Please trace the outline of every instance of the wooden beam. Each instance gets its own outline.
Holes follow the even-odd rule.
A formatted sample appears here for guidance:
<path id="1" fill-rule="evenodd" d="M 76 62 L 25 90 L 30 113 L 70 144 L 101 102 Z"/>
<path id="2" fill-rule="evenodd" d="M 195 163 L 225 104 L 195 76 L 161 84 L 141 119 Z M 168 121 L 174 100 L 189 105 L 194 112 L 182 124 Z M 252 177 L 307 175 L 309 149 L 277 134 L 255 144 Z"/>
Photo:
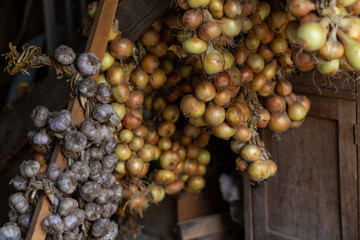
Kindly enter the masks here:
<path id="1" fill-rule="evenodd" d="M 118 0 L 101 0 L 98 8 L 98 12 L 94 21 L 85 52 L 91 51 L 97 55 L 101 61 L 107 45 L 112 23 L 115 17 L 115 11 L 117 6 Z M 40 240 L 44 240 L 46 237 L 46 232 L 42 229 L 41 224 L 42 220 L 51 213 L 49 209 L 51 204 L 48 198 L 42 195 L 36 206 L 26 239 L 29 240 L 33 239 Z M 74 100 L 69 103 L 68 109 L 71 113 L 72 117 L 72 125 L 78 126 L 84 119 L 84 111 L 76 97 Z M 51 161 L 56 163 L 63 168 L 66 168 L 67 162 L 61 151 L 61 147 L 60 142 L 58 142 L 53 153 Z"/>

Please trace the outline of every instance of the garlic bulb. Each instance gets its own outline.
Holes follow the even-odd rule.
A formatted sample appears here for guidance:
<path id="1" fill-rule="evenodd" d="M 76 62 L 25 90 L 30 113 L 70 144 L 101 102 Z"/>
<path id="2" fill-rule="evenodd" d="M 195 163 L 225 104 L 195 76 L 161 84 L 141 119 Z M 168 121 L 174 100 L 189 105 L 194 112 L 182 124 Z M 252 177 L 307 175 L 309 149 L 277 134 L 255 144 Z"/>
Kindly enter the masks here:
<path id="1" fill-rule="evenodd" d="M 99 196 L 96 200 L 96 203 L 101 204 L 99 205 L 104 204 L 110 201 L 110 197 L 114 194 L 113 190 L 109 188 L 103 188 L 102 187 L 101 192 Z"/>
<path id="2" fill-rule="evenodd" d="M 16 225 L 18 224 L 12 223 L 7 223 L 2 227 L 0 229 L 0 239 L 3 240 L 20 240 L 21 238 L 21 230 L 19 226 Z"/>
<path id="3" fill-rule="evenodd" d="M 103 151 L 107 154 L 109 154 L 113 153 L 117 144 L 116 139 L 113 137 L 111 137 L 111 139 L 107 141 L 102 142 L 100 146 L 100 149 Z"/>
<path id="4" fill-rule="evenodd" d="M 17 223 L 17 222 L 19 215 L 20 214 L 17 214 L 14 210 L 10 210 L 8 213 L 9 222 L 16 223 Z"/>
<path id="5" fill-rule="evenodd" d="M 85 97 L 93 97 L 95 94 L 97 90 L 97 81 L 92 78 L 88 77 L 80 81 L 78 85 L 78 90 L 80 94 L 81 95 Z"/>
<path id="6" fill-rule="evenodd" d="M 60 168 L 56 162 L 53 162 L 49 164 L 48 163 L 46 175 L 51 181 L 56 181 L 61 174 L 62 174 L 63 170 L 61 167 Z"/>
<path id="7" fill-rule="evenodd" d="M 96 147 L 89 147 L 91 148 L 87 148 L 86 151 L 87 156 L 91 157 L 89 158 L 95 160 L 99 160 L 103 159 L 104 155 L 103 151 L 100 148 Z"/>
<path id="8" fill-rule="evenodd" d="M 98 73 L 101 67 L 101 64 L 99 58 L 93 53 L 91 52 L 87 52 L 89 53 L 84 53 L 80 54 L 78 58 L 77 67 L 82 75 L 85 77 L 92 76 Z"/>
<path id="9" fill-rule="evenodd" d="M 57 180 L 57 185 L 60 191 L 66 194 L 71 194 L 76 191 L 77 186 L 77 182 L 72 172 L 67 171 L 67 172 L 61 174 Z"/>
<path id="10" fill-rule="evenodd" d="M 19 192 L 18 193 L 12 194 L 9 198 L 9 204 L 12 210 L 13 209 L 16 213 L 21 214 L 26 214 L 29 209 L 29 205 L 28 201 L 25 197 L 23 193 Z"/>
<path id="11" fill-rule="evenodd" d="M 97 89 L 95 97 L 99 102 L 105 104 L 110 102 L 112 94 L 112 90 L 111 90 L 110 86 L 105 83 L 100 83 L 97 87 Z"/>
<path id="12" fill-rule="evenodd" d="M 64 232 L 69 232 L 76 228 L 77 227 L 81 224 L 80 220 L 77 215 L 76 215 L 72 213 L 62 218 L 62 220 L 64 224 Z"/>
<path id="13" fill-rule="evenodd" d="M 118 234 L 118 225 L 114 222 L 110 222 L 107 226 L 107 227 L 100 238 L 97 239 L 102 240 L 112 240 L 116 239 L 116 238 Z"/>
<path id="14" fill-rule="evenodd" d="M 116 154 L 112 153 L 103 158 L 101 162 L 102 166 L 102 169 L 106 172 L 107 172 L 111 173 L 115 168 L 117 164 L 118 158 Z"/>
<path id="15" fill-rule="evenodd" d="M 95 143 L 97 143 L 101 142 L 102 138 L 101 131 L 101 125 L 97 124 L 91 119 L 86 119 L 81 123 L 80 127 L 80 131 L 91 141 Z"/>
<path id="16" fill-rule="evenodd" d="M 31 143 L 38 147 L 47 146 L 50 144 L 50 138 L 46 133 L 45 131 L 29 131 L 28 134 L 28 138 L 30 142 Z"/>
<path id="17" fill-rule="evenodd" d="M 54 58 L 55 56 L 56 61 L 64 65 L 69 65 L 73 63 L 75 59 L 76 55 L 73 49 L 72 48 L 65 45 L 61 45 L 55 49 L 55 53 Z"/>
<path id="18" fill-rule="evenodd" d="M 116 203 L 121 201 L 121 200 L 123 196 L 123 188 L 121 184 L 115 184 L 111 187 L 113 191 L 113 194 L 110 199 L 111 201 Z"/>
<path id="19" fill-rule="evenodd" d="M 101 123 L 107 122 L 109 119 L 113 111 L 111 105 L 107 104 L 103 104 L 95 107 L 92 113 L 92 115 L 93 119 Z"/>
<path id="20" fill-rule="evenodd" d="M 47 233 L 51 234 L 58 233 L 62 233 L 64 229 L 64 223 L 59 215 L 48 215 L 50 216 L 45 217 L 42 222 L 42 227 Z"/>
<path id="21" fill-rule="evenodd" d="M 75 162 L 71 167 L 71 170 L 73 173 L 76 180 L 80 183 L 87 181 L 89 177 L 90 173 L 90 169 L 87 163 L 83 161 L 77 161 L 79 162 Z"/>
<path id="22" fill-rule="evenodd" d="M 34 125 L 38 128 L 42 128 L 46 126 L 49 118 L 50 114 L 49 110 L 45 107 L 41 106 L 36 106 L 36 107 L 33 111 L 31 117 L 33 119 Z"/>
<path id="23" fill-rule="evenodd" d="M 96 199 L 100 195 L 101 191 L 101 187 L 99 183 L 91 181 L 87 181 L 81 187 L 79 191 L 81 198 L 88 202 L 91 202 Z"/>
<path id="24" fill-rule="evenodd" d="M 18 217 L 17 222 L 23 233 L 26 233 L 29 228 L 31 222 L 32 216 L 32 214 L 23 214 Z"/>
<path id="25" fill-rule="evenodd" d="M 66 131 L 69 126 L 70 126 L 72 118 L 71 119 L 71 115 L 69 111 L 65 109 L 62 110 L 58 112 L 54 112 L 48 121 L 49 127 L 52 131 L 57 132 L 59 132 Z"/>
<path id="26" fill-rule="evenodd" d="M 100 237 L 106 230 L 110 223 L 110 220 L 106 218 L 99 218 L 101 219 L 97 219 L 92 225 L 92 229 L 91 230 L 92 234 L 96 237 Z"/>
<path id="27" fill-rule="evenodd" d="M 28 186 L 29 180 L 25 177 L 21 175 L 16 175 L 15 177 L 10 180 L 10 184 L 12 184 L 14 188 L 18 191 L 26 191 Z"/>
<path id="28" fill-rule="evenodd" d="M 100 218 L 101 216 L 102 211 L 102 207 L 101 206 L 94 203 L 87 203 L 85 206 L 85 211 L 86 219 L 90 221 L 94 221 Z"/>
<path id="29" fill-rule="evenodd" d="M 21 175 L 27 178 L 34 178 L 39 174 L 40 168 L 40 163 L 36 161 L 32 160 L 27 160 L 29 161 L 24 161 L 20 166 L 20 171 Z"/>
<path id="30" fill-rule="evenodd" d="M 84 150 L 87 143 L 87 139 L 85 135 L 81 132 L 75 130 L 66 134 L 64 138 L 64 145 L 65 149 L 71 152 L 78 153 L 76 152 L 80 152 Z"/>
<path id="31" fill-rule="evenodd" d="M 70 214 L 74 209 L 78 208 L 78 201 L 72 198 L 68 197 L 69 198 L 64 198 L 60 200 L 57 212 L 59 214 L 62 216 L 66 216 Z"/>
<path id="32" fill-rule="evenodd" d="M 116 203 L 108 202 L 102 205 L 102 212 L 101 217 L 105 218 L 109 218 L 114 214 L 115 214 L 116 211 L 118 207 L 118 204 Z"/>

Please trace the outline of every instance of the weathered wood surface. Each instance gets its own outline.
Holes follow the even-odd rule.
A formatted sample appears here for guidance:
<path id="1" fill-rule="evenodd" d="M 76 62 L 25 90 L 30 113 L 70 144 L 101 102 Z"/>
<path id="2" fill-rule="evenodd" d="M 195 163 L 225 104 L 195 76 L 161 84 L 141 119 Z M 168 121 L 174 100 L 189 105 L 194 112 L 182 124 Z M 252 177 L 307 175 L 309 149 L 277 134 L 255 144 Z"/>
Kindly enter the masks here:
<path id="1" fill-rule="evenodd" d="M 122 36 L 126 37 L 133 41 L 137 40 L 151 25 L 165 13 L 170 9 L 171 0 L 133 0 L 121 0 L 118 6 L 116 14 L 116 18 L 119 22 L 119 28 L 122 32 Z"/>
<path id="2" fill-rule="evenodd" d="M 37 84 L 35 90 L 29 94 L 26 98 L 16 105 L 10 110 L 5 112 L 0 115 L 0 169 L 7 163 L 10 158 L 26 144 L 27 140 L 26 135 L 28 130 L 33 129 L 33 124 L 30 118 L 33 109 L 39 105 L 46 106 L 52 111 L 65 107 L 68 101 L 71 90 L 69 84 L 62 80 L 57 80 L 54 72 L 40 83 Z M 119 28 L 123 33 L 122 35 L 132 40 L 137 40 L 147 29 L 155 21 L 167 11 L 170 7 L 170 0 L 122 0 L 118 5 L 116 12 L 116 17 L 119 22 Z M 73 46 L 77 52 L 82 52 L 85 47 L 86 42 L 84 38 L 78 35 L 79 40 L 75 41 Z M 99 37 L 108 37 L 102 32 Z M 16 128 L 12 126 L 17 126 Z"/>
<path id="3" fill-rule="evenodd" d="M 247 187 L 245 193 L 247 228 L 246 239 L 281 239 L 285 240 L 296 239 L 357 239 L 359 218 L 358 194 L 357 155 L 353 129 L 356 122 L 356 102 L 347 100 L 311 95 L 312 108 L 303 126 L 299 129 L 290 130 L 282 134 L 280 141 L 274 141 L 271 131 L 266 131 L 266 145 L 272 155 L 272 159 L 278 164 L 278 176 L 252 188 Z"/>
<path id="4" fill-rule="evenodd" d="M 107 46 L 108 38 L 115 15 L 115 11 L 117 6 L 118 0 L 103 0 L 99 2 L 98 12 L 94 21 L 91 32 L 85 52 L 92 52 L 96 54 L 101 61 Z M 42 220 L 52 212 L 49 211 L 50 203 L 49 198 L 42 197 L 41 200 L 37 204 L 26 239 L 29 240 L 31 239 L 42 240 L 46 238 L 46 232 L 42 229 L 41 224 Z M 69 103 L 68 109 L 71 113 L 72 117 L 72 125 L 78 126 L 84 119 L 84 111 L 76 97 L 74 100 Z M 51 161 L 56 163 L 63 168 L 66 168 L 67 163 L 61 151 L 61 147 L 60 142 L 58 142 L 53 153 Z"/>

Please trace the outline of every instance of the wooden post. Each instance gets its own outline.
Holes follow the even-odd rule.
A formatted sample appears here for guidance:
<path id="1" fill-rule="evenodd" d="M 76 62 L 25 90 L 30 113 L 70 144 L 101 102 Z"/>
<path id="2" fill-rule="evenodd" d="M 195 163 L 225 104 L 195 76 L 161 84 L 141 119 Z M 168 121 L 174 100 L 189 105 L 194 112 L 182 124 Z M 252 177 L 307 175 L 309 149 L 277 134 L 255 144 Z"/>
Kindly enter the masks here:
<path id="1" fill-rule="evenodd" d="M 85 52 L 92 52 L 96 54 L 101 61 L 105 52 L 112 24 L 115 17 L 115 12 L 117 8 L 118 0 L 101 0 L 98 8 L 96 17 L 94 21 Z M 51 214 L 49 207 L 51 206 L 49 199 L 45 196 L 42 196 L 39 200 L 35 209 L 32 220 L 26 239 L 29 240 L 44 240 L 46 237 L 46 232 L 42 229 L 41 224 L 42 220 L 47 216 Z M 78 98 L 76 98 L 69 102 L 68 109 L 71 113 L 72 119 L 72 124 L 77 127 L 84 119 L 84 111 L 79 102 Z M 67 164 L 66 158 L 62 155 L 60 143 L 58 141 L 52 156 L 51 162 L 56 162 L 61 168 L 66 168 Z"/>

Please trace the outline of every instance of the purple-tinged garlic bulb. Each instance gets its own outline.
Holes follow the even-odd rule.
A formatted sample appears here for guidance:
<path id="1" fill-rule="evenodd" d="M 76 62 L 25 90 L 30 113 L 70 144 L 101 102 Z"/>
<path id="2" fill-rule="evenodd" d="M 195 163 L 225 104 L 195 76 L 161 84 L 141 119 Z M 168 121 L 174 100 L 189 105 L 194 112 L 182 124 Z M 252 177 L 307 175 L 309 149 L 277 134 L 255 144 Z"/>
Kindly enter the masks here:
<path id="1" fill-rule="evenodd" d="M 84 200 L 88 202 L 91 202 L 96 199 L 100 195 L 101 191 L 101 186 L 99 183 L 92 181 L 87 181 L 81 187 L 79 191 L 80 195 L 80 197 Z"/>
<path id="2" fill-rule="evenodd" d="M 29 204 L 27 199 L 26 198 L 23 193 L 19 192 L 18 193 L 12 194 L 9 198 L 9 204 L 12 210 L 19 214 L 26 214 L 29 209 Z"/>
<path id="3" fill-rule="evenodd" d="M 31 222 L 32 216 L 32 214 L 23 214 L 18 217 L 17 222 L 23 233 L 26 233 L 29 228 Z"/>
<path id="4" fill-rule="evenodd" d="M 64 233 L 63 232 L 62 238 L 63 236 L 63 240 L 72 240 L 85 239 L 81 236 L 79 236 L 80 231 L 79 228 L 74 228 L 74 229 L 68 232 Z"/>
<path id="5" fill-rule="evenodd" d="M 76 57 L 76 55 L 74 51 L 71 47 L 65 45 L 61 45 L 55 49 L 55 54 L 54 56 L 56 61 L 64 65 L 69 65 L 73 63 Z"/>
<path id="6" fill-rule="evenodd" d="M 118 234 L 118 225 L 114 222 L 110 222 L 109 226 L 108 224 L 107 227 L 107 228 L 100 238 L 97 239 L 101 240 L 112 240 L 116 239 L 116 238 Z"/>
<path id="7" fill-rule="evenodd" d="M 113 202 L 120 202 L 123 196 L 123 188 L 121 184 L 115 184 L 111 187 L 113 191 L 113 194 L 110 199 Z"/>
<path id="8" fill-rule="evenodd" d="M 101 216 L 102 211 L 102 207 L 101 206 L 94 203 L 87 203 L 85 206 L 85 211 L 86 219 L 90 221 L 94 221 L 100 218 Z"/>
<path id="9" fill-rule="evenodd" d="M 64 224 L 64 232 L 69 232 L 76 228 L 77 227 L 81 224 L 80 220 L 76 214 L 70 213 L 70 214 L 62 218 L 62 220 Z"/>
<path id="10" fill-rule="evenodd" d="M 108 127 L 104 125 L 101 125 L 100 131 L 101 137 L 102 140 L 100 141 L 110 141 L 113 137 L 113 131 Z"/>
<path id="11" fill-rule="evenodd" d="M 86 162 L 82 161 L 77 161 L 79 162 L 75 162 L 71 167 L 71 170 L 73 173 L 76 180 L 80 183 L 87 181 L 89 177 L 90 173 L 90 168 L 88 164 Z"/>
<path id="12" fill-rule="evenodd" d="M 111 196 L 114 194 L 112 189 L 110 188 L 102 188 L 101 190 L 101 194 L 99 196 L 96 200 L 97 203 L 101 205 L 106 203 L 110 201 Z"/>
<path id="13" fill-rule="evenodd" d="M 96 237 L 100 237 L 106 230 L 108 228 L 106 227 L 110 225 L 110 220 L 106 218 L 99 218 L 101 219 L 97 219 L 92 225 L 92 229 L 91 230 L 92 234 Z"/>
<path id="14" fill-rule="evenodd" d="M 69 198 L 64 198 L 60 200 L 57 212 L 59 214 L 62 216 L 66 216 L 73 212 L 73 210 L 79 207 L 78 202 L 78 201 L 72 198 L 68 197 Z"/>
<path id="15" fill-rule="evenodd" d="M 42 227 L 48 234 L 61 233 L 64 231 L 64 223 L 59 215 L 48 215 L 50 216 L 45 217 L 42 222 Z"/>
<path id="16" fill-rule="evenodd" d="M 79 208 L 75 208 L 77 209 L 74 209 L 72 213 L 76 215 L 79 219 L 81 223 L 84 222 L 85 218 L 86 219 L 85 211 Z"/>
<path id="17" fill-rule="evenodd" d="M 81 96 L 87 97 L 91 97 L 95 96 L 95 94 L 97 90 L 97 83 L 95 79 L 88 77 L 79 82 L 78 86 L 78 90 Z"/>
<path id="18" fill-rule="evenodd" d="M 99 59 L 94 53 L 90 52 L 86 53 L 83 53 L 79 55 L 77 63 L 77 67 L 80 73 L 85 77 L 92 76 L 98 73 L 101 67 L 101 64 Z"/>
<path id="19" fill-rule="evenodd" d="M 110 102 L 112 94 L 112 90 L 111 90 L 110 86 L 105 83 L 100 83 L 97 87 L 97 91 L 95 97 L 100 103 L 106 104 Z"/>
<path id="20" fill-rule="evenodd" d="M 115 130 L 118 126 L 121 126 L 121 120 L 118 114 L 113 110 L 108 121 L 108 123 L 109 127 L 110 127 Z"/>
<path id="21" fill-rule="evenodd" d="M 66 194 L 70 194 L 74 193 L 77 188 L 77 182 L 75 178 L 73 173 L 69 171 L 62 173 L 59 177 L 57 181 L 57 185 L 60 191 Z"/>
<path id="22" fill-rule="evenodd" d="M 61 132 L 66 131 L 69 126 L 70 126 L 72 118 L 71 119 L 71 114 L 68 110 L 64 109 L 58 112 L 54 112 L 50 118 L 49 117 L 48 124 L 50 129 L 55 132 Z"/>
<path id="23" fill-rule="evenodd" d="M 108 202 L 102 205 L 102 212 L 101 217 L 106 218 L 110 218 L 114 213 L 115 215 L 115 213 L 118 208 L 118 204 L 116 203 Z"/>
<path id="24" fill-rule="evenodd" d="M 63 172 L 63 169 L 55 162 L 50 163 L 47 167 L 47 170 L 46 175 L 50 180 L 55 182 L 58 178 Z"/>
<path id="25" fill-rule="evenodd" d="M 100 146 L 100 149 L 106 153 L 106 154 L 110 154 L 113 153 L 117 144 L 117 142 L 115 138 L 113 136 L 110 140 L 102 142 Z"/>
<path id="26" fill-rule="evenodd" d="M 10 184 L 12 184 L 14 188 L 18 191 L 26 191 L 28 187 L 29 181 L 29 179 L 21 175 L 16 175 L 15 177 L 10 180 Z"/>
<path id="27" fill-rule="evenodd" d="M 103 155 L 104 155 L 102 150 L 100 148 L 96 147 L 89 147 L 91 148 L 87 148 L 86 151 L 87 156 L 91 157 L 89 158 L 95 160 L 99 160 L 103 159 Z"/>
<path id="28" fill-rule="evenodd" d="M 10 210 L 8 213 L 9 222 L 16 223 L 17 223 L 17 220 L 19 216 L 19 214 L 17 214 L 14 210 Z"/>
<path id="29" fill-rule="evenodd" d="M 42 128 L 46 126 L 48 121 L 49 115 L 50 117 L 50 113 L 49 111 L 46 107 L 42 106 L 37 106 L 33 111 L 31 117 L 33 119 L 34 125 L 38 128 Z"/>
<path id="30" fill-rule="evenodd" d="M 90 171 L 90 179 L 95 181 L 101 177 L 102 170 L 102 166 L 100 162 L 98 161 L 92 161 L 89 163 Z"/>
<path id="31" fill-rule="evenodd" d="M 96 123 L 91 119 L 86 119 L 81 123 L 80 127 L 80 131 L 92 142 L 97 143 L 101 142 L 102 138 L 101 131 L 101 125 L 100 125 Z"/>
<path id="32" fill-rule="evenodd" d="M 19 226 L 17 224 L 13 223 L 7 223 L 2 227 L 0 229 L 0 239 L 3 240 L 21 240 L 21 230 Z"/>
<path id="33" fill-rule="evenodd" d="M 104 157 L 101 161 L 103 171 L 111 173 L 115 168 L 117 166 L 118 158 L 116 154 L 112 153 Z"/>
<path id="34" fill-rule="evenodd" d="M 28 178 L 34 178 L 39 174 L 40 168 L 41 167 L 39 162 L 32 160 L 26 160 L 28 161 L 23 161 L 23 162 L 20 166 L 20 174 L 25 177 Z"/>
<path id="35" fill-rule="evenodd" d="M 111 105 L 107 104 L 104 104 L 96 106 L 92 112 L 92 115 L 93 119 L 101 123 L 107 122 L 109 119 L 113 111 L 113 109 Z"/>
<path id="36" fill-rule="evenodd" d="M 111 187 L 114 183 L 116 180 L 116 178 L 110 173 L 109 173 L 102 171 L 101 175 L 100 173 L 100 178 L 99 178 L 96 180 L 95 181 L 100 184 L 104 186 L 105 187 Z"/>
<path id="37" fill-rule="evenodd" d="M 84 150 L 87 143 L 87 139 L 85 135 L 83 133 L 76 130 L 75 130 L 66 134 L 64 138 L 64 146 L 67 151 L 71 152 L 76 153 L 80 152 Z"/>
<path id="38" fill-rule="evenodd" d="M 30 142 L 36 146 L 40 147 L 47 146 L 49 145 L 51 140 L 47 133 L 44 131 L 39 131 L 33 130 L 28 132 L 28 138 Z"/>

